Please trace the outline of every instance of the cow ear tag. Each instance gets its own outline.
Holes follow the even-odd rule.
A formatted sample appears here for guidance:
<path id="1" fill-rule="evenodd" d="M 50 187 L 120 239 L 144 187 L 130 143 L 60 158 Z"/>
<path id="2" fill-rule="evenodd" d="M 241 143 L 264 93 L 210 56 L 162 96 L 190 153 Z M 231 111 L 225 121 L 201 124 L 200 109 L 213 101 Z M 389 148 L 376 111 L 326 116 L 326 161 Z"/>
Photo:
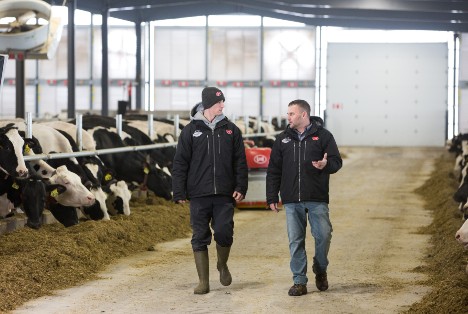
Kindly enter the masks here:
<path id="1" fill-rule="evenodd" d="M 144 173 L 147 174 L 150 172 L 148 167 L 144 167 Z"/>
<path id="2" fill-rule="evenodd" d="M 104 178 L 106 180 L 104 181 L 108 181 L 112 180 L 112 175 L 108 173 L 109 174 L 106 174 Z"/>
<path id="3" fill-rule="evenodd" d="M 13 182 L 12 187 L 12 188 L 17 189 L 19 189 L 19 185 L 15 182 Z"/>
<path id="4" fill-rule="evenodd" d="M 55 189 L 50 192 L 50 196 L 54 198 L 58 196 L 59 194 L 57 189 Z"/>
<path id="5" fill-rule="evenodd" d="M 24 153 L 29 154 L 30 152 L 30 147 L 26 144 L 24 149 Z"/>

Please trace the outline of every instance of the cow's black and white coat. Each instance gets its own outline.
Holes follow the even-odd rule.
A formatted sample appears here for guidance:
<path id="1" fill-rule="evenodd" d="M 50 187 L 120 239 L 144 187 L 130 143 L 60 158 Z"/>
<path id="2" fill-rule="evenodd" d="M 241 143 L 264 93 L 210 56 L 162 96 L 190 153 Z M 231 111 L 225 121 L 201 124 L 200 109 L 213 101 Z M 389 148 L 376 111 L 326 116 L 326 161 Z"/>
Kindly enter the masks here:
<path id="1" fill-rule="evenodd" d="M 171 184 L 171 177 L 166 173 L 156 167 L 156 162 L 151 159 L 151 155 L 145 151 L 131 151 L 133 152 L 118 153 L 101 155 L 102 160 L 106 166 L 114 170 L 118 181 L 122 180 L 128 183 L 137 183 L 141 189 L 149 189 L 156 195 L 164 198 L 168 200 L 172 198 Z M 107 117 L 97 116 L 89 115 L 91 116 L 83 116 L 83 128 L 91 134 L 95 140 L 97 149 L 115 148 L 128 146 L 153 144 L 150 138 L 144 133 L 137 129 L 123 123 L 123 131 L 121 137 L 117 133 L 115 127 L 115 119 Z"/>

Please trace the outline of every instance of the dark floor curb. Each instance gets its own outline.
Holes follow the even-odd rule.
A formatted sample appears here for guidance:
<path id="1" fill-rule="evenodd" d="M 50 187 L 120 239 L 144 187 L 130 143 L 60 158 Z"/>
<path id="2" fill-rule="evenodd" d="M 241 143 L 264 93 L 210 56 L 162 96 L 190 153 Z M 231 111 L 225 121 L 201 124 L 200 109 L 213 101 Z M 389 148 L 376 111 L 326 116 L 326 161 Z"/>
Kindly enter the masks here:
<path id="1" fill-rule="evenodd" d="M 14 216 L 2 219 L 0 219 L 0 235 L 6 234 L 25 227 L 27 221 L 27 217 L 23 214 L 14 214 Z M 53 216 L 48 210 L 44 210 L 42 218 L 42 224 L 48 224 L 57 223 L 57 220 Z"/>

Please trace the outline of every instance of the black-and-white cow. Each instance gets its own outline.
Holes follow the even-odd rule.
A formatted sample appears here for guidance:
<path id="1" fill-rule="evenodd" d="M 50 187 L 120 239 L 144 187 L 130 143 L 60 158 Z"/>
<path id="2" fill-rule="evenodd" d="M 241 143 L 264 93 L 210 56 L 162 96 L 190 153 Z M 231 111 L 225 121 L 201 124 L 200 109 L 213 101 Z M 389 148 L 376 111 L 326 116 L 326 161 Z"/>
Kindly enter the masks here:
<path id="1" fill-rule="evenodd" d="M 150 156 L 152 160 L 156 162 L 157 167 L 166 171 L 166 173 L 170 174 L 172 170 L 172 165 L 175 154 L 176 146 L 155 149 L 150 151 Z M 150 137 L 153 143 L 175 143 L 175 138 L 173 134 L 174 126 L 163 122 L 155 121 L 154 124 L 153 134 Z M 125 120 L 129 127 L 133 127 L 139 130 L 143 133 L 147 133 L 148 126 L 147 121 L 135 120 Z"/>
<path id="2" fill-rule="evenodd" d="M 2 197 L 3 201 L 8 200 L 11 204 L 11 208 L 18 208 L 21 204 L 21 208 L 27 217 L 26 225 L 34 229 L 39 229 L 42 224 L 42 214 L 49 194 L 48 193 L 53 191 L 58 194 L 63 193 L 66 189 L 60 185 L 54 185 L 45 183 L 43 178 L 33 173 L 35 171 L 30 171 L 31 174 L 26 178 L 14 178 L 10 176 L 0 182 L 0 194 L 4 194 Z"/>
<path id="3" fill-rule="evenodd" d="M 459 205 L 459 209 L 462 213 L 463 217 L 464 220 L 468 219 L 468 174 L 467 176 L 468 168 L 468 164 L 465 164 L 465 165 L 461 173 L 461 179 L 460 184 L 456 192 L 454 193 L 453 198 L 455 201 L 460 203 Z"/>
<path id="4" fill-rule="evenodd" d="M 31 140 L 22 138 L 14 124 L 6 124 L 6 126 L 0 128 L 0 172 L 16 177 L 26 177 L 28 174 L 28 170 L 25 163 L 23 155 L 23 148 L 25 144 L 31 147 L 35 144 Z"/>
<path id="5" fill-rule="evenodd" d="M 93 156 L 88 157 L 81 157 L 77 158 L 80 164 L 88 175 L 88 178 L 92 179 L 93 187 L 90 189 L 95 189 L 99 187 L 107 194 L 106 198 L 107 212 L 113 212 L 122 213 L 125 215 L 130 215 L 130 205 L 131 193 L 124 181 L 120 182 L 115 179 L 115 174 L 111 169 L 107 168 L 99 157 Z M 42 122 L 41 124 L 51 127 L 61 132 L 69 141 L 73 151 L 78 151 L 76 140 L 77 128 L 75 124 L 70 123 L 63 121 L 52 121 L 50 122 Z M 85 130 L 82 130 L 82 138 L 83 150 L 88 151 L 96 151 L 96 144 L 91 134 Z M 89 208 L 85 208 L 86 215 L 95 220 L 102 219 L 103 217 Z M 100 200 L 95 203 L 101 203 Z M 104 213 L 103 205 L 102 209 Z"/>
<path id="6" fill-rule="evenodd" d="M 94 205 L 95 199 L 94 195 L 82 184 L 81 179 L 78 175 L 68 170 L 65 165 L 55 168 L 51 166 L 42 160 L 28 161 L 28 163 L 33 170 L 43 179 L 47 179 L 47 186 L 62 186 L 63 189 L 54 188 L 50 195 L 50 200 L 53 202 L 47 202 L 50 203 L 55 202 L 63 206 L 77 207 Z M 26 145 L 24 147 L 24 155 L 35 155 L 34 149 L 41 151 L 41 149 L 36 139 L 29 139 L 37 144 L 33 148 Z M 15 127 L 24 130 L 24 122 L 18 121 L 13 121 Z M 11 121 L 0 121 L 0 126 L 11 126 Z M 20 131 L 23 133 L 21 137 L 24 137 L 24 131 Z M 43 209 L 39 212 L 42 214 Z"/>
<path id="7" fill-rule="evenodd" d="M 456 192 L 454 193 L 453 198 L 456 202 L 459 202 L 459 210 L 461 211 L 463 219 L 468 219 L 468 178 L 467 174 L 468 170 L 468 134 L 460 134 L 450 139 L 446 144 L 446 149 L 450 152 L 455 153 L 456 157 L 455 165 L 453 170 L 455 176 L 460 182 L 459 186 Z"/>
<path id="8" fill-rule="evenodd" d="M 78 162 L 77 158 L 72 157 L 70 158 L 53 159 L 48 161 L 48 164 L 55 168 L 65 165 L 70 171 L 78 175 L 83 185 L 94 195 L 95 201 L 93 204 L 79 207 L 80 209 L 87 218 L 95 220 L 110 220 L 106 205 L 106 195 L 102 189 L 99 181 Z M 77 150 L 76 145 L 71 137 L 47 125 L 34 123 L 32 126 L 32 130 L 35 138 L 37 138 L 42 149 L 43 153 L 52 153 L 56 152 L 61 153 L 71 153 Z"/>
<path id="9" fill-rule="evenodd" d="M 148 153 L 144 151 L 131 151 L 133 152 L 118 153 L 101 155 L 102 160 L 106 166 L 114 170 L 116 174 L 117 180 L 123 180 L 129 183 L 136 182 L 143 189 L 149 189 L 157 195 L 168 200 L 172 198 L 172 185 L 171 177 L 160 169 L 156 168 L 155 164 L 151 159 Z M 131 145 L 141 145 L 152 144 L 151 139 L 145 134 L 137 129 L 127 125 L 123 125 L 122 139 L 115 130 L 115 119 L 107 117 L 97 116 L 89 115 L 91 116 L 83 116 L 83 128 L 91 133 L 96 143 L 96 148 L 100 149 L 124 147 Z"/>
<path id="10" fill-rule="evenodd" d="M 273 126 L 267 122 L 263 121 L 258 122 L 257 119 L 249 118 L 248 124 L 246 127 L 244 119 L 239 119 L 234 122 L 239 128 L 243 134 L 252 134 L 256 133 L 258 129 L 258 125 L 260 125 L 260 133 L 269 133 L 274 134 L 275 130 Z M 272 147 L 276 137 L 273 135 L 267 135 L 265 136 L 254 137 L 250 139 L 256 144 L 253 145 L 260 147 Z"/>
<path id="11" fill-rule="evenodd" d="M 465 247 L 465 249 L 468 249 L 468 221 L 467 219 L 456 233 L 455 237 L 457 241 Z"/>
<path id="12" fill-rule="evenodd" d="M 2 202 L 6 208 L 2 208 L 2 216 L 8 216 L 12 214 L 10 210 L 21 205 L 28 218 L 26 225 L 36 229 L 40 227 L 42 223 L 42 212 L 44 208 L 45 190 L 45 185 L 41 178 L 31 173 L 24 160 L 23 151 L 24 147 L 34 147 L 36 142 L 31 139 L 23 139 L 18 130 L 13 123 L 3 123 L 0 129 L 0 168 L 3 173 L 0 177 L 0 195 Z"/>
<path id="13" fill-rule="evenodd" d="M 54 195 L 58 195 L 65 192 L 66 188 L 59 184 L 51 184 L 44 181 L 44 179 L 31 171 L 31 175 L 26 178 L 17 179 L 13 181 L 11 185 L 9 185 L 7 193 L 8 197 L 16 201 L 12 204 L 16 207 L 21 206 L 21 208 L 27 217 L 26 225 L 34 229 L 39 229 L 42 225 L 42 214 L 45 207 L 47 207 L 47 201 L 52 198 L 50 194 Z M 9 194 L 13 192 L 14 195 Z"/>

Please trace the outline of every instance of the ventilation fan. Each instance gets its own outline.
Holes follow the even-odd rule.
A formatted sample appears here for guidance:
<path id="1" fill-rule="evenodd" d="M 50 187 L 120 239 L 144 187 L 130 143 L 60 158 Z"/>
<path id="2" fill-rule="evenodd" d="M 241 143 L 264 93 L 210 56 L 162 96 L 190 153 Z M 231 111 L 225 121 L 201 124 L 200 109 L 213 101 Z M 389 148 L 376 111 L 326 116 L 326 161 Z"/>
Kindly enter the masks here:
<path id="1" fill-rule="evenodd" d="M 8 26 L 6 33 L 14 33 L 25 32 L 33 29 L 35 27 L 32 25 L 27 25 L 27 22 L 37 16 L 35 12 L 31 10 L 29 10 L 19 16 L 15 18 L 15 20 L 9 23 Z"/>
<path id="2" fill-rule="evenodd" d="M 44 44 L 48 40 L 49 26 L 49 22 L 51 15 L 52 7 L 46 2 L 39 0 L 0 0 L 0 20 L 9 21 L 0 25 L 0 51 L 19 50 L 24 51 L 38 47 Z M 37 19 L 44 19 L 47 23 L 39 24 L 27 24 L 28 20 Z"/>

